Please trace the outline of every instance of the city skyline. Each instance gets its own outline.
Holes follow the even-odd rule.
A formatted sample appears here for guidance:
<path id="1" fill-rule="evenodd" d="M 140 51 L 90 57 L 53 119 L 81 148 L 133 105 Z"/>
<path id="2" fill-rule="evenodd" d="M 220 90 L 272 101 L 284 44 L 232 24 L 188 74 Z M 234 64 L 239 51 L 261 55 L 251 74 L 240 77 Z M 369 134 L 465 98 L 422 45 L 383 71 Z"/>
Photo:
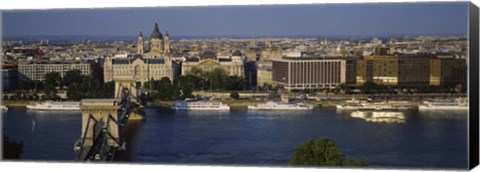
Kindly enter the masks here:
<path id="1" fill-rule="evenodd" d="M 148 34 L 151 30 L 154 22 L 158 22 L 162 33 L 169 31 L 170 35 L 181 36 L 236 36 L 240 35 L 253 37 L 270 36 L 316 35 L 331 36 L 338 36 L 407 35 L 411 34 L 440 35 L 458 35 L 467 33 L 467 2 L 440 3 L 386 3 L 352 4 L 347 5 L 337 4 L 291 5 L 229 6 L 179 7 L 139 8 L 127 8 L 60 10 L 28 10 L 2 11 L 3 20 L 2 27 L 4 37 L 35 36 L 135 36 L 141 31 Z M 319 17 L 312 20 L 311 16 Z"/>

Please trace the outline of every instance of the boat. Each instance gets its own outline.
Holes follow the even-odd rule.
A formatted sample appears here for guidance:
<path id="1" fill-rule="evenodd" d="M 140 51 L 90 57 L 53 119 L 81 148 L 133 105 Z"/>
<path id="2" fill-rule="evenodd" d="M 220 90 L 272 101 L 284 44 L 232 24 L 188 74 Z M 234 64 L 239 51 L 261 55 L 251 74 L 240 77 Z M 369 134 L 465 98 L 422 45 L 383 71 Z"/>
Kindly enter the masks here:
<path id="1" fill-rule="evenodd" d="M 468 100 L 464 98 L 458 98 L 453 101 L 449 100 L 440 100 L 428 101 L 424 101 L 420 106 L 419 104 L 418 109 L 422 111 L 429 110 L 433 110 L 437 111 L 442 110 L 468 110 Z"/>
<path id="2" fill-rule="evenodd" d="M 366 118 L 366 121 L 371 122 L 381 122 L 392 123 L 394 122 L 399 123 L 403 123 L 405 122 L 405 118 L 403 113 L 401 112 L 372 112 L 372 115 L 368 118 Z"/>
<path id="3" fill-rule="evenodd" d="M 80 110 L 80 102 L 60 102 L 50 101 L 46 101 L 42 103 L 38 103 L 34 105 L 26 105 L 27 109 L 38 110 L 58 110 L 73 111 Z"/>
<path id="4" fill-rule="evenodd" d="M 351 117 L 356 118 L 366 119 L 367 117 L 367 113 L 365 112 L 359 111 L 355 111 L 351 113 Z"/>
<path id="5" fill-rule="evenodd" d="M 396 101 L 368 102 L 362 102 L 358 100 L 353 99 L 351 100 L 347 100 L 344 105 L 336 105 L 336 109 L 341 110 L 407 110 L 415 108 L 407 102 L 403 101 Z"/>
<path id="6" fill-rule="evenodd" d="M 0 105 L 0 109 L 4 110 L 8 110 L 8 107 L 3 105 Z"/>
<path id="7" fill-rule="evenodd" d="M 313 108 L 313 106 L 311 105 L 307 105 L 302 103 L 284 102 L 279 102 L 269 101 L 263 104 L 258 104 L 255 106 L 250 105 L 248 108 L 250 110 L 312 110 Z"/>
<path id="8" fill-rule="evenodd" d="M 200 101 L 195 101 L 183 100 L 181 101 L 177 101 L 170 107 L 174 110 L 230 110 L 230 106 L 226 104 L 224 104 L 220 102 Z"/>

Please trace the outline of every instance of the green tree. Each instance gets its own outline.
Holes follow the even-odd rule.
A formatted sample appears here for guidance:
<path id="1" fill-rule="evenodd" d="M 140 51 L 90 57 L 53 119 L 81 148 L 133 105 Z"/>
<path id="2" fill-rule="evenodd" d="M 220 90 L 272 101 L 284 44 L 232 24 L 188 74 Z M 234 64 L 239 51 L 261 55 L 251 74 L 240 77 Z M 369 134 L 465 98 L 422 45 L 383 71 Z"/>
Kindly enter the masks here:
<path id="1" fill-rule="evenodd" d="M 230 93 L 230 97 L 233 99 L 239 99 L 240 97 L 238 92 L 234 91 Z"/>
<path id="2" fill-rule="evenodd" d="M 209 81 L 212 88 L 213 89 L 224 89 L 225 87 L 226 80 L 228 76 L 227 72 L 222 68 L 215 68 L 211 71 L 207 73 L 208 81 Z"/>
<path id="3" fill-rule="evenodd" d="M 367 164 L 363 162 L 357 160 L 347 159 L 341 152 L 334 141 L 328 138 L 322 138 L 315 141 L 311 140 L 301 144 L 296 148 L 289 162 L 290 165 L 299 166 L 367 166 Z"/>
<path id="4" fill-rule="evenodd" d="M 19 159 L 21 155 L 23 152 L 23 142 L 18 142 L 11 140 L 10 139 L 5 133 L 5 129 L 3 129 L 3 158 L 6 159 Z"/>
<path id="5" fill-rule="evenodd" d="M 163 100 L 172 100 L 174 99 L 176 95 L 175 94 L 174 88 L 172 83 L 168 77 L 163 77 L 158 83 L 157 87 L 154 89 L 157 90 L 157 97 Z"/>
<path id="6" fill-rule="evenodd" d="M 81 71 L 76 69 L 75 70 L 71 70 L 66 72 L 63 78 L 63 85 L 68 87 L 69 86 L 73 83 L 77 83 L 83 80 L 82 79 Z"/>
<path id="7" fill-rule="evenodd" d="M 228 76 L 226 80 L 225 87 L 226 90 L 243 90 L 245 87 L 246 82 L 245 78 L 238 76 L 234 75 L 236 76 Z"/>
<path id="8" fill-rule="evenodd" d="M 62 85 L 61 86 L 62 82 L 62 79 L 59 72 L 50 72 L 45 75 L 45 88 L 48 85 L 55 87 L 61 87 Z"/>
<path id="9" fill-rule="evenodd" d="M 45 99 L 49 100 L 56 99 L 57 97 L 57 92 L 56 88 L 52 85 L 45 85 L 44 93 L 45 95 Z"/>

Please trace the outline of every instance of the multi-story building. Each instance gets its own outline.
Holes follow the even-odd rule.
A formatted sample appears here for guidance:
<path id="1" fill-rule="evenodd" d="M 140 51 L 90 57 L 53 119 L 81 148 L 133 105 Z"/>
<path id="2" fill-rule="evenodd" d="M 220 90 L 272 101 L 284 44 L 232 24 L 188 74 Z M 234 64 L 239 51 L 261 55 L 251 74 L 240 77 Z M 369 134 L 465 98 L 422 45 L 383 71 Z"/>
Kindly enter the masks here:
<path id="1" fill-rule="evenodd" d="M 106 58 L 104 64 L 104 81 L 107 82 L 111 81 L 117 78 L 133 78 L 142 85 L 146 82 L 152 79 L 155 80 L 159 80 L 164 77 L 168 77 L 172 82 L 174 78 L 174 70 L 179 66 L 168 57 L 154 58 L 145 58 L 141 55 L 137 54 L 137 55 L 126 57 L 128 58 Z"/>
<path id="2" fill-rule="evenodd" d="M 459 85 L 463 87 L 462 89 L 466 90 L 467 78 L 467 65 L 465 59 L 443 58 L 439 58 L 430 60 L 430 85 L 441 86 L 457 86 Z"/>
<path id="3" fill-rule="evenodd" d="M 398 86 L 407 87 L 426 86 L 430 85 L 430 61 L 436 57 L 433 55 L 426 54 L 422 55 L 398 55 Z"/>
<path id="4" fill-rule="evenodd" d="M 263 86 L 266 84 L 270 85 L 273 83 L 272 78 L 272 62 L 261 62 L 257 63 L 257 85 L 259 86 Z"/>
<path id="5" fill-rule="evenodd" d="M 409 87 L 428 86 L 459 86 L 457 85 L 466 86 L 466 59 L 442 58 L 438 58 L 434 55 L 428 54 L 416 54 L 414 55 L 379 55 L 365 56 L 363 59 L 357 60 L 356 64 L 356 85 L 361 85 L 367 82 L 372 82 L 389 86 Z"/>
<path id="6" fill-rule="evenodd" d="M 18 85 L 18 72 L 17 68 L 13 67 L 5 67 L 5 65 L 2 69 L 2 86 L 3 91 L 10 91 L 16 89 Z"/>
<path id="7" fill-rule="evenodd" d="M 288 90 L 318 89 L 325 88 L 333 88 L 346 81 L 346 64 L 345 60 L 341 59 L 334 59 L 312 58 L 282 58 L 284 59 L 274 60 L 273 62 L 272 69 L 272 79 L 274 84 L 282 86 Z"/>
<path id="8" fill-rule="evenodd" d="M 346 74 L 345 78 L 346 78 L 345 84 L 352 86 L 356 85 L 357 69 L 357 61 L 361 59 L 358 57 L 346 57 L 342 59 L 345 59 L 346 65 Z"/>
<path id="9" fill-rule="evenodd" d="M 373 82 L 378 84 L 389 85 L 394 86 L 398 84 L 398 56 L 390 55 L 374 55 L 370 56 L 364 56 L 363 60 L 357 60 L 357 74 L 356 81 L 357 85 L 361 85 L 366 82 Z"/>
<path id="10" fill-rule="evenodd" d="M 238 76 L 244 76 L 244 62 L 241 58 L 240 56 L 230 56 L 232 57 L 224 58 L 206 58 L 202 59 L 199 57 L 195 57 L 183 58 L 181 67 L 182 69 L 182 75 L 184 75 L 188 73 L 192 68 L 196 68 L 200 69 L 205 72 L 211 71 L 216 68 L 222 68 L 231 76 L 237 75 Z"/>
<path id="11" fill-rule="evenodd" d="M 61 60 L 38 60 L 34 61 L 29 61 L 22 63 L 18 64 L 19 80 L 34 80 L 43 81 L 46 74 L 52 72 L 59 72 L 62 78 L 66 72 L 72 70 L 80 70 L 82 75 L 90 76 L 92 74 L 93 66 L 93 62 L 85 61 Z"/>

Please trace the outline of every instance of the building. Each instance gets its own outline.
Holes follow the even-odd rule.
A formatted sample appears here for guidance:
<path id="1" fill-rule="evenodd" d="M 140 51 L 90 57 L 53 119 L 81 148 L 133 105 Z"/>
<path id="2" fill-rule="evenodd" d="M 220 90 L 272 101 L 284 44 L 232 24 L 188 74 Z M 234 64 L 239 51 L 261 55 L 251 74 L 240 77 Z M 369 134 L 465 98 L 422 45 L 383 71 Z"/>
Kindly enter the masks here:
<path id="1" fill-rule="evenodd" d="M 344 57 L 343 59 L 345 60 L 346 64 L 346 74 L 345 78 L 346 78 L 345 84 L 346 84 L 350 86 L 354 86 L 356 85 L 357 69 L 357 61 L 362 59 L 358 57 Z"/>
<path id="2" fill-rule="evenodd" d="M 211 71 L 216 68 L 221 68 L 225 70 L 228 74 L 230 76 L 245 76 L 244 73 L 244 62 L 240 56 L 230 56 L 232 57 L 214 58 L 205 58 L 203 59 L 199 57 L 191 57 L 183 58 L 182 61 L 181 70 L 182 75 L 184 75 L 188 73 L 192 68 L 196 68 L 200 69 L 205 72 Z"/>
<path id="3" fill-rule="evenodd" d="M 285 58 L 278 60 L 274 60 L 272 64 L 272 76 L 273 84 L 282 86 L 288 90 L 318 89 L 329 88 L 333 88 L 343 83 L 345 83 L 346 79 L 346 64 L 345 60 L 339 59 L 331 59 L 309 58 Z"/>
<path id="4" fill-rule="evenodd" d="M 445 86 L 449 87 L 464 86 L 466 85 L 467 68 L 465 59 L 445 58 L 438 58 L 437 56 L 429 54 L 416 54 L 412 55 L 378 55 L 366 56 L 362 59 L 356 61 L 356 85 L 361 85 L 367 82 L 371 82 L 388 86 L 408 87 L 433 86 Z"/>
<path id="5" fill-rule="evenodd" d="M 2 71 L 2 90 L 4 91 L 8 91 L 15 90 L 18 86 L 18 72 L 17 68 L 13 67 L 7 67 L 3 66 Z"/>
<path id="6" fill-rule="evenodd" d="M 117 78 L 133 78 L 142 85 L 146 82 L 152 79 L 155 80 L 159 80 L 164 77 L 168 77 L 172 82 L 175 76 L 174 71 L 179 66 L 168 57 L 146 58 L 139 54 L 136 55 L 127 57 L 128 58 L 106 58 L 104 62 L 104 81 L 107 82 L 111 81 Z"/>
<path id="7" fill-rule="evenodd" d="M 259 86 L 263 86 L 266 84 L 271 85 L 273 84 L 272 75 L 272 62 L 261 62 L 257 63 L 257 85 Z"/>
<path id="8" fill-rule="evenodd" d="M 142 32 L 139 33 L 137 44 L 137 54 L 141 54 L 145 58 L 155 58 L 166 55 L 170 54 L 172 48 L 170 44 L 170 40 L 169 36 L 168 31 L 166 32 L 165 36 L 163 36 L 159 29 L 158 25 L 159 24 L 155 23 L 153 31 L 150 35 L 150 38 L 148 42 L 148 47 L 144 46 L 145 42 L 144 41 Z"/>
<path id="9" fill-rule="evenodd" d="M 62 60 L 37 60 L 35 61 L 26 61 L 28 62 L 18 64 L 19 80 L 33 80 L 44 81 L 46 73 L 55 72 L 59 72 L 62 78 L 66 72 L 72 70 L 80 70 L 82 75 L 92 76 L 93 71 L 93 62 L 87 61 Z"/>
<path id="10" fill-rule="evenodd" d="M 439 86 L 445 86 L 449 87 L 456 86 L 461 86 L 462 90 L 466 90 L 467 78 L 467 65 L 465 59 L 443 58 L 437 58 L 430 61 L 431 68 L 430 69 L 430 85 Z"/>
<path id="11" fill-rule="evenodd" d="M 389 86 L 396 86 L 398 83 L 398 56 L 388 55 L 374 55 L 370 56 L 364 56 L 363 60 L 357 60 L 357 74 L 356 81 L 357 85 L 362 85 L 366 82 L 373 82 L 377 84 L 381 84 Z"/>
<path id="12" fill-rule="evenodd" d="M 430 61 L 436 57 L 434 55 L 424 54 L 425 55 L 419 54 L 421 55 L 398 55 L 398 86 L 407 87 L 411 87 L 426 86 L 430 85 Z"/>

